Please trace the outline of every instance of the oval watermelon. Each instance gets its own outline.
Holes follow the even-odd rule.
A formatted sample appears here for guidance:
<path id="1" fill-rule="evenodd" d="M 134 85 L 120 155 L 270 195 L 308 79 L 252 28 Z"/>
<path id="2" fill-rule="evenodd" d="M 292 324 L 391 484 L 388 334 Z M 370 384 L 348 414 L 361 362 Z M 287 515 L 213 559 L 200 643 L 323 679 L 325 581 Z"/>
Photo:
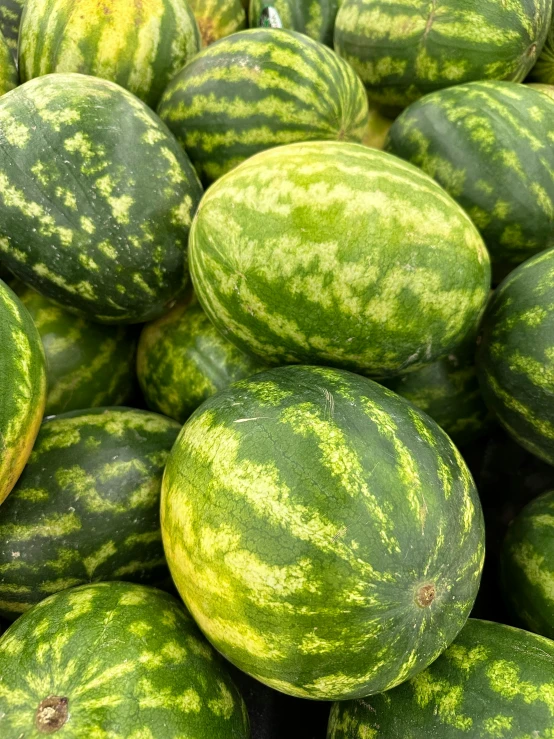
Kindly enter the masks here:
<path id="1" fill-rule="evenodd" d="M 350 67 L 327 48 L 303 35 L 281 29 L 261 28 L 242 32 L 223 39 L 203 51 L 174 78 L 164 93 L 157 112 L 183 145 L 204 182 L 211 182 L 254 154 L 277 145 L 307 140 L 335 139 L 360 142 L 365 134 L 368 120 L 368 104 L 363 85 Z"/>
<path id="2" fill-rule="evenodd" d="M 0 257 L 18 278 L 44 295 L 94 320 L 107 323 L 134 323 L 154 319 L 170 308 L 187 286 L 186 253 L 189 227 L 202 190 L 186 154 L 160 120 L 141 101 L 112 82 L 76 74 L 66 75 L 56 74 L 30 81 L 0 99 L 0 133 L 3 143 L 0 155 Z"/>
<path id="3" fill-rule="evenodd" d="M 220 39 L 246 28 L 246 13 L 241 0 L 187 0 L 195 16 L 201 35 L 203 46 L 207 46 Z"/>
<path id="4" fill-rule="evenodd" d="M 168 454 L 179 432 L 179 424 L 153 413 L 122 408 L 95 409 L 64 414 L 45 420 L 38 435 L 31 457 L 16 486 L 0 510 L 0 615 L 12 619 L 52 593 L 90 581 L 122 579 L 150 584 L 161 583 L 168 575 L 162 547 L 159 518 L 159 505 L 162 475 Z"/>
<path id="5" fill-rule="evenodd" d="M 548 639 L 501 624 L 471 619 L 445 653 L 425 671 L 395 690 L 359 701 L 335 704 L 331 712 L 327 739 L 436 739 L 546 739 L 552 735 L 554 676 L 554 643 Z"/>
<path id="6" fill-rule="evenodd" d="M 13 89 L 18 85 L 18 75 L 14 60 L 10 48 L 1 32 L 0 33 L 0 96 L 1 96 Z"/>
<path id="7" fill-rule="evenodd" d="M 416 165 L 435 179 L 466 211 L 479 229 L 491 255 L 494 276 L 498 282 L 515 266 L 534 254 L 554 245 L 554 178 L 554 136 L 551 131 L 551 121 L 554 117 L 554 100 L 525 85 L 494 81 L 472 83 L 438 91 L 413 104 L 402 113 L 390 129 L 386 150 Z"/>
<path id="8" fill-rule="evenodd" d="M 315 699 L 343 699 L 385 690 L 408 679 L 437 658 L 464 625 L 477 592 L 483 559 L 483 524 L 479 500 L 469 470 L 451 441 L 432 420 L 394 393 L 365 378 L 344 371 L 315 367 L 287 367 L 264 372 L 237 383 L 207 400 L 186 423 L 170 455 L 163 481 L 161 510 L 164 547 L 174 582 L 198 625 L 221 653 L 239 668 L 282 692 Z"/>
<path id="9" fill-rule="evenodd" d="M 255 156 L 214 184 L 204 196 L 190 232 L 190 268 L 199 300 L 218 330 L 241 349 L 252 353 L 268 364 L 303 362 L 344 367 L 376 376 L 388 376 L 429 364 L 453 350 L 476 323 L 490 288 L 489 256 L 471 220 L 437 184 L 414 167 L 384 153 L 350 143 L 312 142 L 273 149 Z"/>
<path id="10" fill-rule="evenodd" d="M 504 0 L 444 0 L 412 0 L 400 4 L 395 0 L 344 0 L 337 16 L 335 32 L 335 50 L 353 66 L 364 82 L 371 100 L 386 107 L 403 108 L 429 92 L 474 80 L 493 79 L 521 82 L 533 66 L 544 44 L 552 15 L 552 3 L 548 0 L 529 0 L 509 3 Z"/>
<path id="11" fill-rule="evenodd" d="M 271 0 L 250 0 L 249 11 L 250 24 L 252 28 L 259 25 L 262 12 L 265 7 L 274 7 L 278 13 L 283 27 L 297 31 L 306 35 L 329 46 L 333 46 L 333 35 L 335 20 L 339 6 L 342 0 Z"/>
<path id="12" fill-rule="evenodd" d="M 151 107 L 155 107 L 165 87 L 172 78 L 200 49 L 200 35 L 193 13 L 186 0 L 107 0 L 101 2 L 86 0 L 26 0 L 21 23 L 19 46 L 19 66 L 22 82 L 51 73 L 80 73 L 108 79 L 131 91 Z"/>
<path id="13" fill-rule="evenodd" d="M 137 375 L 148 407 L 183 423 L 204 400 L 230 384 L 264 369 L 264 365 L 239 350 L 219 334 L 197 302 L 193 301 L 180 303 L 167 315 L 144 327 L 140 339 L 137 357 Z"/>
<path id="14" fill-rule="evenodd" d="M 0 673 L 2 677 L 0 696 L 0 731 L 3 739 L 18 739 L 58 733 L 64 737 L 140 739 L 190 737 L 196 739 L 246 739 L 250 736 L 244 703 L 217 655 L 204 640 L 190 617 L 174 598 L 153 588 L 118 582 L 88 585 L 51 596 L 12 625 L 0 639 Z"/>
<path id="15" fill-rule="evenodd" d="M 21 16 L 25 0 L 0 0 L 0 30 L 6 41 L 15 60 L 17 57 L 17 47 Z"/>
<path id="16" fill-rule="evenodd" d="M 8 286 L 0 280 L 0 485 L 0 504 L 12 490 L 30 455 L 42 419 L 47 392 L 44 354 L 39 334 L 26 308 Z"/>

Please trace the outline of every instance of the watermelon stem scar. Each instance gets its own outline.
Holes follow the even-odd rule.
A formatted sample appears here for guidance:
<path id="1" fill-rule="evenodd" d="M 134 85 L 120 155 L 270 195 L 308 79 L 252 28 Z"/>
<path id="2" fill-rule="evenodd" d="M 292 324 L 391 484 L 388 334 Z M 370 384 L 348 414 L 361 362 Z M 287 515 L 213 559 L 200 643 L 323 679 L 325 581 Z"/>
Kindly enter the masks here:
<path id="1" fill-rule="evenodd" d="M 416 602 L 420 607 L 424 608 L 430 606 L 434 600 L 436 595 L 436 589 L 434 584 L 428 584 L 419 588 L 416 595 Z"/>
<path id="2" fill-rule="evenodd" d="M 37 709 L 35 723 L 37 728 L 41 733 L 50 734 L 56 732 L 66 723 L 68 716 L 68 698 L 57 696 L 49 696 L 41 701 Z"/>

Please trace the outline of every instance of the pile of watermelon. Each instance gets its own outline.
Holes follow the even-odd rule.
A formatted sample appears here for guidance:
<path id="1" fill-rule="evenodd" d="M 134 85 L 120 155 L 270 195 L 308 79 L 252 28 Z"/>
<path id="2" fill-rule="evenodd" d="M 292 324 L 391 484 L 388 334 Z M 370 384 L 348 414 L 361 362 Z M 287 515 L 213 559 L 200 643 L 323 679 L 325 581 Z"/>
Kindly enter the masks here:
<path id="1" fill-rule="evenodd" d="M 554 16 L 549 0 L 0 0 L 0 739 L 127 739 L 554 739 Z"/>

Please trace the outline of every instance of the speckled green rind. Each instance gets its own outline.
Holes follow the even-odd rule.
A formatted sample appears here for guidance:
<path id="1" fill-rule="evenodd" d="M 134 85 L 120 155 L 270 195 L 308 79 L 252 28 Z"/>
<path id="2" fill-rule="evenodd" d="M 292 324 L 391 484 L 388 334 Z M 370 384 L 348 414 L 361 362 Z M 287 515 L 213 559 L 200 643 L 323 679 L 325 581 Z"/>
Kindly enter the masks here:
<path id="1" fill-rule="evenodd" d="M 554 408 L 551 401 L 554 388 L 554 248 L 528 260 L 509 275 L 495 292 L 486 310 L 482 325 L 482 337 L 478 355 L 478 371 L 481 388 L 485 401 L 509 433 L 525 448 L 554 465 Z"/>
<path id="2" fill-rule="evenodd" d="M 0 504 L 12 490 L 30 454 L 42 420 L 47 391 L 44 353 L 39 335 L 30 315 L 19 299 L 5 283 L 0 280 L 0 481 Z"/>
<path id="3" fill-rule="evenodd" d="M 412 105 L 401 114 L 389 131 L 386 150 L 416 165 L 435 179 L 466 211 L 479 229 L 490 252 L 495 274 L 501 279 L 515 266 L 534 254 L 554 245 L 554 132 L 550 126 L 554 115 L 554 100 L 527 86 L 513 83 L 492 81 L 470 83 L 435 92 Z"/>
<path id="4" fill-rule="evenodd" d="M 19 44 L 19 68 L 22 82 L 51 73 L 79 73 L 108 79 L 131 91 L 151 107 L 155 107 L 164 89 L 176 73 L 199 51 L 201 43 L 199 29 L 187 0 L 77 0 L 26 0 L 21 25 Z"/>
<path id="5" fill-rule="evenodd" d="M 183 302 L 162 318 L 144 327 L 140 339 L 137 356 L 137 373 L 141 388 L 148 407 L 183 423 L 202 402 L 218 391 L 265 368 L 261 362 L 242 352 L 220 335 L 197 302 L 193 299 L 192 303 Z"/>
<path id="6" fill-rule="evenodd" d="M 186 251 L 190 224 L 202 190 L 188 157 L 161 121 L 140 100 L 110 81 L 75 74 L 67 75 L 56 74 L 30 81 L 0 99 L 0 259 L 24 282 L 42 294 L 94 320 L 107 323 L 136 323 L 157 318 L 172 306 L 187 286 Z"/>
<path id="7" fill-rule="evenodd" d="M 250 0 L 249 10 L 250 26 L 254 27 L 258 26 L 263 8 L 267 6 L 273 6 L 277 11 L 284 27 L 307 35 L 329 46 L 333 46 L 333 35 L 336 15 L 342 0 Z"/>
<path id="8" fill-rule="evenodd" d="M 200 31 L 203 46 L 208 46 L 219 39 L 242 30 L 246 27 L 246 13 L 241 0 L 188 0 L 188 3 L 194 14 Z"/>
<path id="9" fill-rule="evenodd" d="M 199 54 L 171 81 L 160 102 L 158 113 L 185 148 L 202 180 L 207 183 L 212 182 L 246 159 L 259 152 L 283 144 L 311 140 L 341 140 L 361 142 L 366 131 L 368 120 L 368 105 L 363 85 L 351 67 L 327 48 L 303 35 L 281 29 L 261 28 L 241 32 L 221 40 Z"/>
<path id="10" fill-rule="evenodd" d="M 0 0 L 0 31 L 3 35 L 9 47 L 13 57 L 17 59 L 17 47 L 19 32 L 21 15 L 25 0 Z"/>
<path id="11" fill-rule="evenodd" d="M 495 623 L 471 619 L 448 650 L 425 671 L 393 691 L 359 701 L 335 704 L 331 712 L 327 739 L 551 739 L 554 735 L 554 642 L 526 631 Z"/>
<path id="12" fill-rule="evenodd" d="M 79 409 L 122 405 L 131 398 L 135 388 L 135 362 L 137 343 L 137 333 L 125 327 L 103 326 L 74 315 L 30 289 L 23 287 L 18 295 L 30 314 L 40 334 L 46 356 L 48 387 L 45 415 L 52 415 Z"/>
<path id="13" fill-rule="evenodd" d="M 18 83 L 18 75 L 13 57 L 9 47 L 2 33 L 0 31 L 0 97 L 16 87 Z"/>
<path id="14" fill-rule="evenodd" d="M 522 81 L 535 62 L 545 41 L 552 14 L 552 3 L 548 0 L 445 0 L 357 0 L 344 0 L 337 16 L 335 32 L 335 50 L 353 66 L 366 85 L 370 99 L 377 104 L 389 107 L 405 107 L 422 96 L 435 90 L 475 80 L 492 79 Z"/>
<path id="15" fill-rule="evenodd" d="M 43 423 L 28 463 L 12 493 L 0 509 L 0 615 L 11 620 L 52 593 L 91 581 L 120 579 L 153 584 L 161 583 L 168 575 L 160 534 L 159 505 L 162 475 L 169 452 L 181 427 L 174 421 L 150 412 L 120 408 L 88 410 L 59 415 Z"/>
<path id="16" fill-rule="evenodd" d="M 446 648 L 464 624 L 477 593 L 484 553 L 482 511 L 470 473 L 452 442 L 431 419 L 395 394 L 372 381 L 344 371 L 315 367 L 289 367 L 266 371 L 234 384 L 206 401 L 186 423 L 168 459 L 162 490 L 162 536 L 170 570 L 180 593 L 200 627 L 219 651 L 239 668 L 281 692 L 317 699 L 344 699 L 392 688 L 426 667 Z"/>
<path id="17" fill-rule="evenodd" d="M 0 733 L 3 739 L 39 739 L 49 734 L 78 739 L 244 739 L 250 736 L 245 706 L 220 659 L 202 637 L 192 620 L 175 598 L 153 588 L 118 582 L 92 584 L 54 595 L 41 603 L 11 626 L 0 639 Z M 65 711 L 61 700 L 56 701 L 49 713 L 46 700 L 51 697 L 66 700 Z M 65 713 L 65 723 L 54 733 L 55 720 L 62 721 Z M 45 721 L 50 713 L 50 725 Z"/>
<path id="18" fill-rule="evenodd" d="M 547 34 L 546 40 L 539 57 L 528 78 L 538 83 L 554 84 L 554 21 L 551 25 Z"/>
<path id="19" fill-rule="evenodd" d="M 192 277 L 199 300 L 219 331 L 241 349 L 257 355 L 268 364 L 307 363 L 333 365 L 384 377 L 429 364 L 453 350 L 476 322 L 488 294 L 490 279 L 489 257 L 480 236 L 467 215 L 433 180 L 411 165 L 382 152 L 350 143 L 312 142 L 273 149 L 255 156 L 214 184 L 205 195 L 193 223 L 189 245 Z"/>

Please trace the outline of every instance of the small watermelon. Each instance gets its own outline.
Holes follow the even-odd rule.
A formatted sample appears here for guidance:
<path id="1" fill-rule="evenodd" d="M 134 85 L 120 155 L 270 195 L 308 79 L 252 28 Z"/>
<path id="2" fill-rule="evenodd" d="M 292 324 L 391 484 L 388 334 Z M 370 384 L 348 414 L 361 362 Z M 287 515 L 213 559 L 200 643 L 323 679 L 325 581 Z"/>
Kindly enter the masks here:
<path id="1" fill-rule="evenodd" d="M 21 16 L 25 0 L 0 0 L 0 31 L 4 37 L 15 60 L 17 57 L 17 44 L 18 40 Z"/>
<path id="2" fill-rule="evenodd" d="M 88 410 L 59 415 L 44 421 L 28 463 L 12 493 L 0 508 L 0 615 L 11 620 L 52 593 L 90 581 L 119 579 L 154 584 L 161 583 L 168 575 L 162 546 L 159 519 L 159 505 L 162 475 L 168 454 L 179 432 L 179 424 L 153 413 L 122 408 Z"/>
<path id="3" fill-rule="evenodd" d="M 194 14 L 200 31 L 203 46 L 207 46 L 220 39 L 246 28 L 246 13 L 241 0 L 188 0 L 188 3 Z"/>
<path id="4" fill-rule="evenodd" d="M 5 739 L 40 737 L 45 734 L 86 739 L 185 739 L 247 739 L 250 735 L 245 705 L 219 657 L 204 640 L 189 615 L 174 598 L 153 588 L 121 582 L 90 584 L 53 595 L 23 616 L 4 633 L 0 640 L 0 735 Z"/>
<path id="5" fill-rule="evenodd" d="M 18 85 L 18 75 L 14 60 L 10 48 L 1 32 L 0 33 L 0 96 L 1 96 L 13 89 Z"/>
<path id="6" fill-rule="evenodd" d="M 266 371 L 238 382 L 208 399 L 186 423 L 168 459 L 162 490 L 161 516 L 164 547 L 174 582 L 197 623 L 216 648 L 235 665 L 262 682 L 285 693 L 313 699 L 346 699 L 389 689 L 416 674 L 438 657 L 464 625 L 477 593 L 483 560 L 484 531 L 479 500 L 469 471 L 455 446 L 432 420 L 402 398 L 370 380 L 348 372 L 326 368 L 293 366 Z"/>
<path id="7" fill-rule="evenodd" d="M 242 352 L 220 335 L 197 302 L 181 302 L 165 316 L 144 327 L 140 339 L 137 358 L 137 373 L 141 388 L 148 407 L 183 423 L 200 404 L 210 396 L 234 382 L 264 369 L 263 364 Z"/>
<path id="8" fill-rule="evenodd" d="M 336 16 L 341 0 L 250 0 L 249 10 L 250 26 L 255 27 L 260 25 L 260 19 L 264 8 L 271 7 L 277 11 L 283 27 L 287 29 L 291 29 L 306 35 L 329 46 L 333 46 L 333 35 Z"/>

